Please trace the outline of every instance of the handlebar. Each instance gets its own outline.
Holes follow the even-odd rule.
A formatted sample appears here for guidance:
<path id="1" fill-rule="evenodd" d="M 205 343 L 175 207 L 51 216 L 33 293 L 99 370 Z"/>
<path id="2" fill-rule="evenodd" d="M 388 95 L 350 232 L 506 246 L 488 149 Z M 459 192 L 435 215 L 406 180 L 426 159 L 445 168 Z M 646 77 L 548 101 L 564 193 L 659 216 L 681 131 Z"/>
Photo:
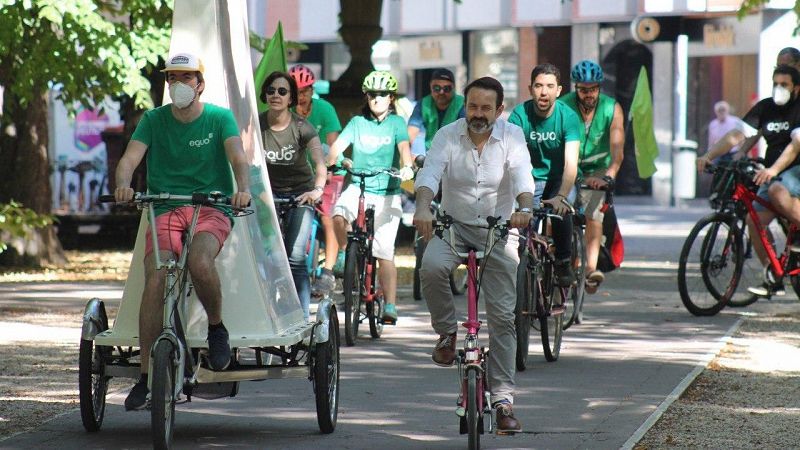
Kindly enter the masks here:
<path id="1" fill-rule="evenodd" d="M 181 195 L 165 193 L 155 194 L 149 194 L 136 192 L 130 203 L 140 204 L 155 203 L 170 201 L 186 202 L 195 205 L 231 205 L 231 197 L 226 196 L 219 192 L 203 193 L 194 193 L 191 195 Z M 116 202 L 115 196 L 110 194 L 104 194 L 99 197 L 98 201 L 102 203 L 107 203 Z"/>

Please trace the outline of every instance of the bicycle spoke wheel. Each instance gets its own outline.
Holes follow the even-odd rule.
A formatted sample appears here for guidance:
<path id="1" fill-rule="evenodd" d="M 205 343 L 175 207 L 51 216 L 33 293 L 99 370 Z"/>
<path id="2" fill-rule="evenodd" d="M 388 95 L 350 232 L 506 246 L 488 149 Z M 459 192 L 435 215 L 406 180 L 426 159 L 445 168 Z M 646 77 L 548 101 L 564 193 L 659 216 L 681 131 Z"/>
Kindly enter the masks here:
<path id="1" fill-rule="evenodd" d="M 415 265 L 413 277 L 413 296 L 414 300 L 418 301 L 422 299 L 420 276 L 420 270 L 422 259 L 427 243 L 415 232 L 414 248 L 415 250 Z"/>
<path id="2" fill-rule="evenodd" d="M 153 351 L 153 366 L 151 400 L 151 423 L 154 449 L 166 449 L 170 447 L 173 433 L 175 405 L 175 350 L 172 343 L 167 340 L 160 340 Z"/>
<path id="3" fill-rule="evenodd" d="M 579 325 L 582 321 L 582 310 L 585 291 L 585 281 L 586 253 L 584 237 L 582 229 L 577 225 L 573 229 L 572 244 L 573 265 L 577 282 L 570 287 L 568 300 L 566 301 L 563 322 L 563 330 L 567 329 L 574 323 Z"/>
<path id="4" fill-rule="evenodd" d="M 334 431 L 338 417 L 339 377 L 340 360 L 339 351 L 339 333 L 338 320 L 335 309 L 333 309 L 328 326 L 328 334 L 329 338 L 327 342 L 316 344 L 316 353 L 313 368 L 313 387 L 315 395 L 318 425 L 322 433 L 328 434 Z"/>
<path id="5" fill-rule="evenodd" d="M 545 271 L 545 281 L 540 299 L 542 314 L 539 314 L 540 333 L 545 357 L 547 361 L 552 362 L 556 361 L 559 357 L 563 327 L 563 322 L 564 314 L 562 305 L 568 300 L 564 297 L 569 289 L 556 286 L 555 277 L 552 266 L 548 266 Z"/>
<path id="6" fill-rule="evenodd" d="M 787 265 L 787 273 L 800 267 L 800 256 L 796 253 L 791 253 Z M 790 275 L 789 279 L 792 286 L 794 292 L 798 299 L 800 299 L 800 275 Z"/>
<path id="7" fill-rule="evenodd" d="M 107 357 L 111 357 L 111 348 L 104 346 L 96 346 L 93 340 L 82 339 L 80 343 L 79 356 L 79 389 L 80 407 L 82 422 L 85 429 L 90 432 L 95 432 L 99 430 L 103 422 L 108 384 L 111 378 L 105 375 Z M 108 329 L 108 324 L 105 315 L 102 316 L 101 332 Z"/>
<path id="8" fill-rule="evenodd" d="M 744 307 L 756 302 L 760 297 L 748 291 L 748 287 L 759 286 L 763 281 L 763 276 L 764 268 L 761 263 L 752 247 L 752 244 L 746 232 L 742 231 L 743 247 L 743 263 L 740 278 L 735 291 L 728 302 L 728 306 L 733 307 Z"/>
<path id="9" fill-rule="evenodd" d="M 678 286 L 682 302 L 691 313 L 698 316 L 715 315 L 726 305 L 737 288 L 743 264 L 743 250 L 741 232 L 734 224 L 734 218 L 723 214 L 713 214 L 701 219 L 691 231 L 685 242 L 680 255 L 678 274 Z"/>
<path id="10" fill-rule="evenodd" d="M 362 288 L 361 281 L 358 245 L 355 241 L 348 244 L 346 255 L 343 284 L 345 303 L 345 333 L 346 343 L 349 347 L 355 345 L 360 318 L 360 309 Z"/>
<path id="11" fill-rule="evenodd" d="M 478 398 L 479 394 L 477 385 L 478 375 L 477 369 L 473 368 L 467 368 L 467 407 L 466 412 L 467 416 L 468 438 L 468 449 L 480 449 L 480 437 L 479 420 L 482 413 L 478 407 Z"/>
<path id="12" fill-rule="evenodd" d="M 536 302 L 535 297 L 537 294 L 537 287 L 531 271 L 528 266 L 528 254 L 526 251 L 520 261 L 517 271 L 517 284 L 516 291 L 517 295 L 515 313 L 515 325 L 517 342 L 516 351 L 516 366 L 518 371 L 526 371 L 529 352 L 529 346 L 531 322 L 535 316 L 534 306 Z"/>
<path id="13" fill-rule="evenodd" d="M 367 311 L 367 315 L 371 337 L 376 339 L 381 337 L 384 326 L 382 320 L 383 311 L 385 303 L 385 299 L 383 295 L 379 296 L 375 295 L 373 301 L 365 303 L 365 307 Z M 376 263 L 373 260 L 373 265 Z"/>

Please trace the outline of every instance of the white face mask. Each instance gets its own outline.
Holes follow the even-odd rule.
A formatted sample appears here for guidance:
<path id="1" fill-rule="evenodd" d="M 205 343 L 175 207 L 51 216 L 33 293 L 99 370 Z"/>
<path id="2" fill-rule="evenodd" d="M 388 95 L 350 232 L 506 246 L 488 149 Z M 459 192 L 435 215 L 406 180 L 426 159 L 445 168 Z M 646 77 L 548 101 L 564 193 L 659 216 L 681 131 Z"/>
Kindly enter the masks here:
<path id="1" fill-rule="evenodd" d="M 775 86 L 773 89 L 773 100 L 776 105 L 780 106 L 784 105 L 789 102 L 791 98 L 791 94 L 789 90 L 782 86 Z"/>
<path id="2" fill-rule="evenodd" d="M 181 82 L 175 82 L 169 86 L 169 92 L 173 105 L 180 109 L 186 108 L 192 104 L 195 98 L 196 93 L 194 88 Z"/>

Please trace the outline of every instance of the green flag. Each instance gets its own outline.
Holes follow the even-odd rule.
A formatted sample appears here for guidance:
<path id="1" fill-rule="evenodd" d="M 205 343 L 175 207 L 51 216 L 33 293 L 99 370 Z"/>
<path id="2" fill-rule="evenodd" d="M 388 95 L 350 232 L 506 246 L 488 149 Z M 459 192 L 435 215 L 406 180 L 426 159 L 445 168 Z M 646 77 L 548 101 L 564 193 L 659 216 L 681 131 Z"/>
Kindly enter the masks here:
<path id="1" fill-rule="evenodd" d="M 287 66 L 285 48 L 283 37 L 282 25 L 279 21 L 277 29 L 265 49 L 261 60 L 256 68 L 254 76 L 254 80 L 257 99 L 258 112 L 261 113 L 268 109 L 268 105 L 260 100 L 260 95 L 262 84 L 269 74 L 275 71 L 287 71 Z"/>
<path id="2" fill-rule="evenodd" d="M 656 171 L 656 167 L 654 162 L 658 155 L 659 151 L 654 134 L 652 101 L 647 73 L 645 67 L 641 67 L 630 111 L 630 116 L 633 123 L 633 128 L 636 162 L 640 178 L 650 178 Z"/>

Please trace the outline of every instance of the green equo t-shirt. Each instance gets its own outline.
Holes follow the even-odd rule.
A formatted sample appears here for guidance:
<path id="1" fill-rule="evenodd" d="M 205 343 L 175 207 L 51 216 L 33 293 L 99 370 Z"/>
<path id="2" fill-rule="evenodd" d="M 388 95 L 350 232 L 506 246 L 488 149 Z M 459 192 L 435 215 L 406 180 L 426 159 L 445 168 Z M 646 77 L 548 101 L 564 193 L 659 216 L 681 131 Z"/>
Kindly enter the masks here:
<path id="1" fill-rule="evenodd" d="M 422 104 L 422 114 L 425 127 L 425 144 L 426 150 L 429 150 L 433 139 L 437 131 L 441 128 L 456 121 L 460 116 L 463 110 L 465 101 L 464 97 L 460 95 L 454 95 L 452 100 L 442 116 L 431 95 L 423 97 Z"/>
<path id="2" fill-rule="evenodd" d="M 153 194 L 164 193 L 186 195 L 218 191 L 230 197 L 234 192 L 234 177 L 224 147 L 224 141 L 231 137 L 239 136 L 239 128 L 231 110 L 211 104 L 205 103 L 201 115 L 190 123 L 179 122 L 173 115 L 169 104 L 145 112 L 131 138 L 147 146 L 147 179 L 148 191 Z M 156 207 L 156 213 L 160 214 L 169 210 L 169 206 Z M 231 212 L 226 208 L 219 208 L 227 213 Z"/>
<path id="3" fill-rule="evenodd" d="M 409 140 L 405 119 L 395 114 L 389 114 L 382 122 L 378 122 L 374 117 L 366 118 L 362 115 L 353 117 L 345 127 L 338 139 L 348 145 L 352 144 L 353 148 L 352 154 L 353 168 L 357 170 L 373 170 L 400 167 L 400 157 L 397 148 L 398 143 Z M 399 193 L 400 179 L 384 174 L 366 179 L 366 192 L 382 195 L 393 195 Z M 354 177 L 353 183 L 360 183 L 360 177 Z"/>
<path id="4" fill-rule="evenodd" d="M 608 168 L 611 162 L 610 135 L 610 128 L 613 120 L 616 101 L 607 95 L 600 94 L 591 123 L 588 128 L 583 124 L 584 133 L 581 133 L 581 141 L 579 153 L 579 168 L 582 173 L 588 175 Z M 572 92 L 557 99 L 567 105 L 581 118 L 576 93 Z"/>
<path id="5" fill-rule="evenodd" d="M 324 144 L 327 143 L 327 134 L 333 132 L 340 132 L 342 127 L 334 107 L 326 100 L 319 98 L 313 98 L 311 102 L 311 111 L 306 120 L 314 126 L 319 136 L 320 142 Z"/>
<path id="6" fill-rule="evenodd" d="M 564 151 L 566 142 L 580 141 L 582 128 L 580 119 L 577 114 L 564 104 L 556 101 L 550 116 L 546 118 L 539 117 L 535 112 L 535 106 L 533 100 L 529 100 L 516 106 L 509 117 L 508 121 L 521 127 L 524 133 L 531 158 L 533 168 L 532 173 L 535 180 L 561 179 L 565 160 Z"/>

